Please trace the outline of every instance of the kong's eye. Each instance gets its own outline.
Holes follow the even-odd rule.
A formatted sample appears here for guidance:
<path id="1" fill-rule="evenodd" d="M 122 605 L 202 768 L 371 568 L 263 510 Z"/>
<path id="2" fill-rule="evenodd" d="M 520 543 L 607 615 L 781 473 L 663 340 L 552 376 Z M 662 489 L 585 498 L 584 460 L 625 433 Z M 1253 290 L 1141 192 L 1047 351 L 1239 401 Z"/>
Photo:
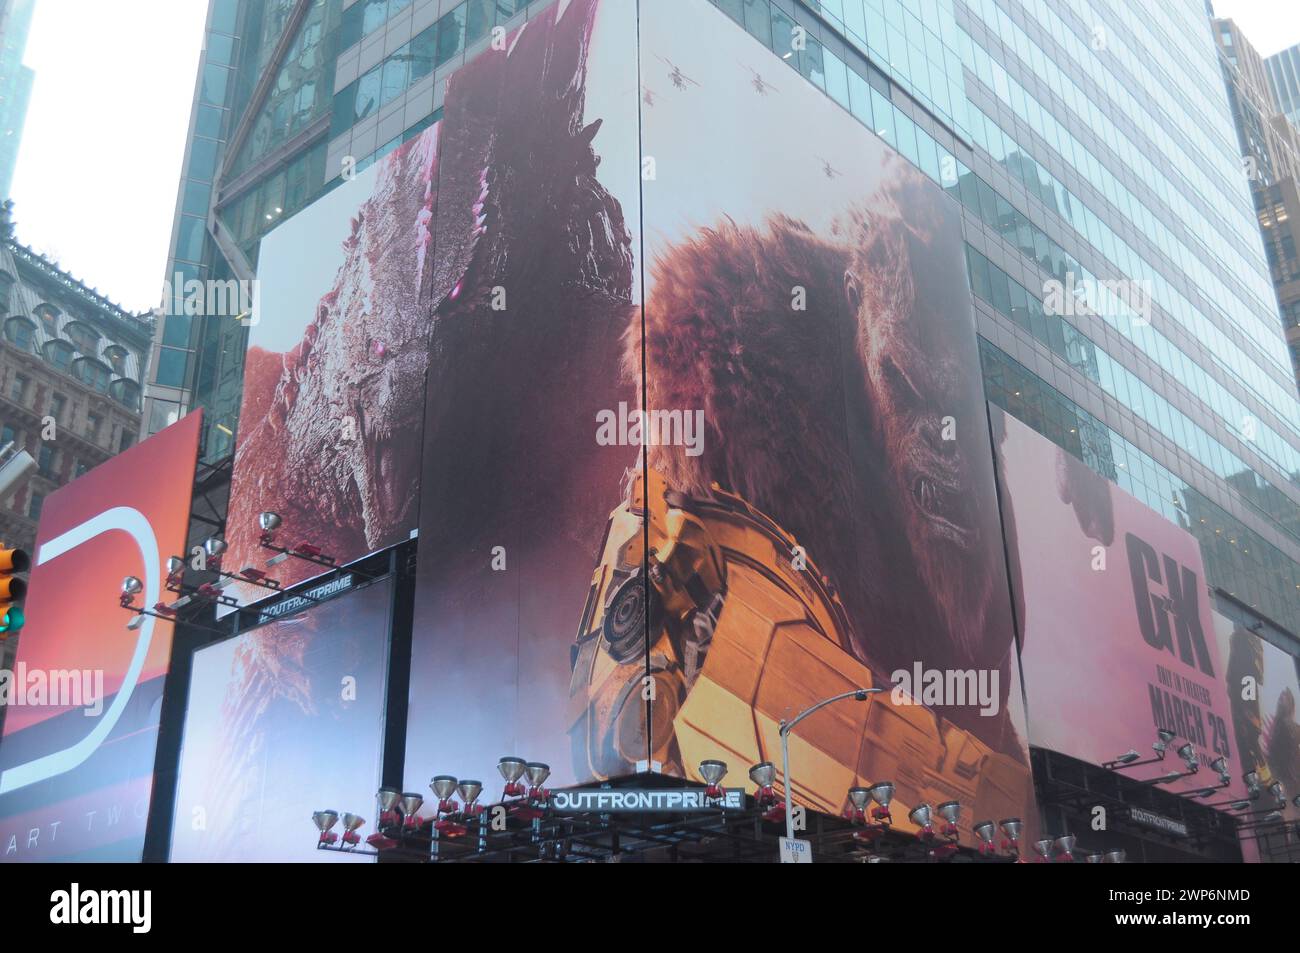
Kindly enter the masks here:
<path id="1" fill-rule="evenodd" d="M 882 376 L 891 396 L 900 404 L 918 407 L 922 406 L 924 402 L 920 393 L 913 385 L 910 379 L 897 364 L 892 357 L 887 356 L 882 359 Z"/>
<path id="2" fill-rule="evenodd" d="M 387 354 L 387 345 L 383 341 L 371 338 L 369 342 L 368 351 L 371 357 L 378 359 L 383 359 Z"/>

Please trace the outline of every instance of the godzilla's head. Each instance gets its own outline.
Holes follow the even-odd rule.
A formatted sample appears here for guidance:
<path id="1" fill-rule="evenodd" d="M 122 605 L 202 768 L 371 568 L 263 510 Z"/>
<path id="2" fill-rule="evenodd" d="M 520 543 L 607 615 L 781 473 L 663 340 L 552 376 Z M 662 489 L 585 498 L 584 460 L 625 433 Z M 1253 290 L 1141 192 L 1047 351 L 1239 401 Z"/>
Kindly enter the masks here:
<path id="1" fill-rule="evenodd" d="M 1056 454 L 1056 480 L 1059 499 L 1073 508 L 1080 529 L 1090 538 L 1108 547 L 1113 543 L 1115 532 L 1113 506 L 1109 484 L 1105 479 L 1068 451 L 1058 448 Z"/>
<path id="2" fill-rule="evenodd" d="M 868 207 L 852 214 L 849 234 L 853 257 L 844 277 L 849 306 L 857 312 L 858 352 L 877 446 L 883 449 L 883 479 L 902 525 L 902 542 L 914 555 L 920 575 L 936 600 L 950 646 L 973 662 L 988 648 L 984 621 L 995 588 L 1000 536 L 989 457 L 987 423 L 972 328 L 969 293 L 961 275 L 963 264 L 959 224 L 942 203 L 947 200 L 918 173 L 897 163 L 886 169 L 887 185 Z"/>
<path id="3" fill-rule="evenodd" d="M 619 204 L 596 178 L 599 159 L 592 145 L 602 121 L 583 125 L 587 60 L 598 3 L 594 0 L 575 0 L 550 7 L 504 40 L 503 48 L 486 50 L 450 78 L 445 99 L 435 263 L 430 294 L 437 320 L 468 311 L 484 312 L 504 295 L 505 310 L 517 321 L 521 310 L 547 299 L 547 292 L 564 288 L 567 293 L 600 292 L 621 300 L 630 299 L 632 276 L 631 239 Z"/>
<path id="4" fill-rule="evenodd" d="M 436 129 L 430 130 L 380 161 L 373 191 L 352 221 L 351 233 L 343 244 L 346 256 L 331 290 L 323 296 L 298 348 L 287 357 L 273 415 L 285 433 L 293 435 L 288 472 L 300 472 L 311 485 L 297 488 L 313 499 L 330 498 L 350 503 L 344 511 L 362 513 L 366 545 L 373 547 L 388 543 L 415 521 L 420 460 L 418 440 L 423 414 L 423 392 L 430 326 L 419 297 L 431 238 L 430 229 L 436 189 Z"/>

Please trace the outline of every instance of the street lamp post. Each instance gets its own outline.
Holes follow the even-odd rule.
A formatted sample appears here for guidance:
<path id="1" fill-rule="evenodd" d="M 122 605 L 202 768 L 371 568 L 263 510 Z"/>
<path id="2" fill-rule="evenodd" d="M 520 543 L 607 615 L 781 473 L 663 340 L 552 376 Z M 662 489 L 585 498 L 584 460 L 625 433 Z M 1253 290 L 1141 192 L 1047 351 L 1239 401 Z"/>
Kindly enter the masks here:
<path id="1" fill-rule="evenodd" d="M 781 719 L 779 726 L 782 747 L 783 769 L 783 780 L 785 791 L 786 836 L 789 840 L 794 838 L 792 811 L 792 787 L 789 768 L 789 734 L 800 721 L 824 707 L 835 702 L 851 698 L 857 701 L 866 701 L 869 695 L 883 692 L 884 688 L 860 688 L 825 699 L 808 708 L 789 721 Z"/>

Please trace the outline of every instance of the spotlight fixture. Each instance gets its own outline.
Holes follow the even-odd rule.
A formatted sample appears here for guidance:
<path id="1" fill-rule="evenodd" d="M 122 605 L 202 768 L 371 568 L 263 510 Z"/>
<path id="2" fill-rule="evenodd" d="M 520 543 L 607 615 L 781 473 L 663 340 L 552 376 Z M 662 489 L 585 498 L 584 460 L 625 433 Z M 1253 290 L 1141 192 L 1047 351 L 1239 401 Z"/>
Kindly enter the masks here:
<path id="1" fill-rule="evenodd" d="M 344 829 L 342 839 L 345 845 L 350 845 L 354 847 L 360 843 L 360 837 L 356 832 L 366 824 L 365 820 L 360 816 L 349 812 L 343 814 L 341 819 Z"/>
<path id="2" fill-rule="evenodd" d="M 1044 863 L 1049 862 L 1053 848 L 1054 842 L 1051 838 L 1037 840 L 1034 844 L 1034 850 L 1039 856 L 1038 863 Z"/>
<path id="3" fill-rule="evenodd" d="M 895 791 L 895 783 L 888 781 L 874 783 L 869 790 L 873 801 L 879 806 L 874 808 L 871 813 L 874 820 L 885 824 L 892 824 L 892 816 L 890 810 L 890 804 Z"/>
<path id="4" fill-rule="evenodd" d="M 1073 862 L 1074 858 L 1074 848 L 1076 841 L 1076 836 L 1071 834 L 1067 834 L 1059 837 L 1054 841 L 1053 845 L 1057 853 L 1057 860 L 1061 862 Z"/>
<path id="5" fill-rule="evenodd" d="M 1279 802 L 1286 802 L 1284 787 L 1280 781 L 1275 780 L 1269 785 L 1268 790 L 1270 794 Z"/>
<path id="6" fill-rule="evenodd" d="M 332 828 L 336 825 L 339 819 L 339 812 L 331 810 L 313 812 L 312 818 L 319 832 L 318 845 L 332 845 L 338 841 L 338 835 L 332 832 Z"/>
<path id="7" fill-rule="evenodd" d="M 404 819 L 403 826 L 407 828 L 419 828 L 422 821 L 418 813 L 425 800 L 420 793 L 408 792 L 402 794 L 399 804 Z"/>
<path id="8" fill-rule="evenodd" d="M 1126 851 L 1122 849 L 1117 849 L 1106 852 L 1103 859 L 1103 863 L 1126 863 Z"/>
<path id="9" fill-rule="evenodd" d="M 150 609 L 134 605 L 134 598 L 144 590 L 144 583 L 138 576 L 127 576 L 122 581 L 118 606 L 135 614 L 125 627 L 132 631 L 139 630 L 143 625 L 146 616 L 167 621 L 175 621 L 178 610 L 190 601 L 188 596 L 170 604 L 159 602 Z M 224 635 L 228 633 L 223 630 L 192 622 L 192 627 L 211 632 L 218 632 Z"/>
<path id="10" fill-rule="evenodd" d="M 775 767 L 771 761 L 765 761 L 752 766 L 749 771 L 749 777 L 756 786 L 755 798 L 758 809 L 763 812 L 763 819 L 770 822 L 780 821 L 785 815 L 784 805 L 778 798 L 774 789 Z"/>
<path id="11" fill-rule="evenodd" d="M 383 828 L 395 825 L 400 822 L 399 813 L 396 809 L 402 796 L 396 788 L 384 787 L 377 792 L 377 800 L 380 811 L 378 826 Z"/>
<path id="12" fill-rule="evenodd" d="M 544 783 L 549 777 L 551 770 L 548 764 L 540 762 L 527 762 L 525 766 L 525 775 L 529 784 L 528 797 L 535 802 L 544 802 L 550 799 L 550 791 L 544 787 Z"/>
<path id="13" fill-rule="evenodd" d="M 1244 773 L 1242 779 L 1248 790 L 1248 796 L 1252 799 L 1257 798 L 1261 792 L 1260 779 L 1257 771 L 1252 770 Z"/>
<path id="14" fill-rule="evenodd" d="M 992 820 L 979 821 L 974 825 L 973 830 L 979 842 L 978 848 L 981 856 L 993 856 L 996 852 L 995 838 L 996 832 L 996 826 Z"/>
<path id="15" fill-rule="evenodd" d="M 961 807 L 959 802 L 955 800 L 949 800 L 939 804 L 936 810 L 940 817 L 944 819 L 945 823 L 942 833 L 953 840 L 958 837 L 958 823 Z"/>
<path id="16" fill-rule="evenodd" d="M 1019 817 L 1004 819 L 998 823 L 1004 838 L 1001 845 L 1002 851 L 1019 856 L 1019 837 L 1023 829 L 1023 823 Z"/>
<path id="17" fill-rule="evenodd" d="M 484 807 L 476 803 L 483 787 L 481 782 L 476 780 L 461 780 L 456 789 L 462 800 L 462 813 L 469 817 L 483 812 Z"/>
<path id="18" fill-rule="evenodd" d="M 1189 761 L 1195 758 L 1195 753 L 1193 745 L 1189 742 L 1181 746 L 1176 751 L 1177 755 L 1185 761 Z"/>
<path id="19" fill-rule="evenodd" d="M 1085 857 L 1085 862 L 1089 864 L 1098 864 L 1103 862 L 1104 856 L 1101 852 L 1094 852 L 1092 853 L 1088 853 Z"/>
<path id="20" fill-rule="evenodd" d="M 856 825 L 866 823 L 865 807 L 870 803 L 870 791 L 867 787 L 855 786 L 849 788 L 847 794 L 847 803 L 842 815 Z"/>
<path id="21" fill-rule="evenodd" d="M 336 558 L 325 554 L 319 546 L 307 541 L 301 542 L 289 548 L 276 543 L 276 533 L 282 526 L 282 518 L 276 513 L 267 510 L 258 515 L 258 525 L 260 530 L 259 543 L 261 547 L 276 553 L 265 562 L 268 568 L 273 567 L 291 558 L 302 560 L 327 569 L 338 569 L 339 564 Z M 351 571 L 369 580 L 376 577 L 353 569 Z"/>
<path id="22" fill-rule="evenodd" d="M 1111 764 L 1124 765 L 1129 764 L 1140 759 L 1140 755 L 1135 749 L 1130 749 L 1129 751 L 1115 759 Z"/>
<path id="23" fill-rule="evenodd" d="M 914 807 L 908 814 L 909 820 L 919 828 L 918 837 L 929 840 L 933 835 L 932 818 L 933 808 L 927 803 L 922 802 Z"/>
<path id="24" fill-rule="evenodd" d="M 1170 743 L 1176 738 L 1176 733 L 1168 729 L 1158 729 L 1158 736 L 1152 747 L 1157 754 L 1158 758 L 1162 760 Z"/>
<path id="25" fill-rule="evenodd" d="M 725 792 L 719 784 L 728 772 L 728 765 L 723 761 L 715 759 L 705 759 L 700 762 L 699 767 L 700 776 L 707 784 L 705 795 L 709 800 L 717 800 L 722 798 Z"/>
<path id="26" fill-rule="evenodd" d="M 1210 766 L 1211 770 L 1222 777 L 1228 773 L 1227 768 L 1227 763 L 1225 758 L 1221 756 L 1211 762 Z"/>
<path id="27" fill-rule="evenodd" d="M 503 798 L 522 797 L 527 793 L 527 787 L 519 781 L 525 773 L 526 763 L 523 759 L 511 756 L 499 758 L 497 768 L 505 783 Z"/>
<path id="28" fill-rule="evenodd" d="M 121 586 L 122 602 L 123 607 L 129 607 L 133 601 L 133 597 L 143 591 L 143 583 L 138 577 L 132 576 L 128 576 L 124 578 Z"/>
<path id="29" fill-rule="evenodd" d="M 206 539 L 203 545 L 207 558 L 208 568 L 215 570 L 220 569 L 221 558 L 228 549 L 228 545 L 224 539 L 215 535 Z"/>

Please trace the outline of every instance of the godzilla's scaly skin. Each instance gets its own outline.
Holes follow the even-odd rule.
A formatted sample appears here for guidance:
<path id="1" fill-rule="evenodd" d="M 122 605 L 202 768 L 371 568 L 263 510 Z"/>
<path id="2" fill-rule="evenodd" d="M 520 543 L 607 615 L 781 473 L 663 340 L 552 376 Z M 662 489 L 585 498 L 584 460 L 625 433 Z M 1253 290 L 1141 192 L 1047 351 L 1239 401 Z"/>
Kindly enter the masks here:
<path id="1" fill-rule="evenodd" d="M 307 540 L 344 561 L 405 538 L 417 519 L 423 390 L 428 357 L 429 321 L 421 299 L 436 199 L 436 128 L 382 160 L 374 191 L 359 209 L 344 245 L 346 259 L 295 349 L 279 356 L 251 347 L 246 368 L 246 399 L 237 451 L 227 530 L 229 570 L 264 564 L 267 553 L 258 546 L 257 514 L 268 509 L 281 514 L 290 545 Z M 276 570 L 282 582 L 296 582 L 316 572 L 310 565 L 289 560 Z"/>

